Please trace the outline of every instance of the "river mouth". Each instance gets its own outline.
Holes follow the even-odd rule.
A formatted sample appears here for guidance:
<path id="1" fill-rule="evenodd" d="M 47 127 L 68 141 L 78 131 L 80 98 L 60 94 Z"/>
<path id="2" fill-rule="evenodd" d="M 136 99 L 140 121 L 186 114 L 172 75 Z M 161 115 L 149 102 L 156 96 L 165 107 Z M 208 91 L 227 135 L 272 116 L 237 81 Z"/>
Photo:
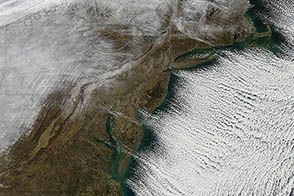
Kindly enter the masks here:
<path id="1" fill-rule="evenodd" d="M 196 66 L 188 70 L 182 70 L 174 71 L 170 85 L 171 94 L 146 123 L 146 127 L 152 130 L 156 140 L 139 153 L 141 159 L 137 159 L 137 164 L 133 175 L 128 182 L 137 195 L 279 195 L 293 195 L 293 171 L 294 109 L 294 89 L 293 85 L 294 77 L 294 65 L 292 55 L 292 24 L 279 23 L 279 20 L 285 22 L 285 18 L 279 16 L 280 9 L 285 8 L 285 17 L 293 15 L 293 11 L 284 7 L 290 6 L 287 2 L 269 4 L 272 16 L 259 18 L 267 20 L 268 24 L 272 25 L 273 33 L 270 39 L 258 40 L 257 47 L 260 43 L 262 47 L 246 48 L 235 50 L 227 49 L 214 61 Z M 261 27 L 260 31 L 266 29 Z"/>

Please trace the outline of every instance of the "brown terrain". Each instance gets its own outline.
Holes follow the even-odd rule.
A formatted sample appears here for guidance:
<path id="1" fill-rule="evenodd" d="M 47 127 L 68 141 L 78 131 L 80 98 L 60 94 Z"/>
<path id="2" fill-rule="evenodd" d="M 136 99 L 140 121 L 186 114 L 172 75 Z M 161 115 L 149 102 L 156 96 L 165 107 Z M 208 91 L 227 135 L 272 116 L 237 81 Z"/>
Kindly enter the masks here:
<path id="1" fill-rule="evenodd" d="M 123 155 L 119 157 L 119 165 L 117 169 L 118 176 L 122 175 L 127 166 L 130 159 L 130 153 L 136 153 L 142 137 L 142 126 L 137 116 L 138 110 L 150 113 L 159 106 L 166 95 L 171 69 L 183 68 L 209 60 L 205 58 L 187 58 L 175 61 L 175 58 L 196 48 L 207 48 L 230 45 L 234 42 L 244 40 L 251 35 L 258 37 L 252 22 L 245 14 L 246 9 L 241 11 L 226 19 L 221 19 L 213 11 L 206 15 L 206 22 L 221 26 L 227 31 L 219 32 L 212 37 L 203 35 L 201 40 L 195 39 L 179 29 L 174 25 L 173 20 L 182 15 L 180 4 L 177 9 L 170 12 L 162 23 L 162 32 L 160 36 L 154 37 L 146 36 L 146 47 L 133 59 L 125 63 L 126 69 L 120 74 L 115 76 L 112 85 L 108 88 L 99 87 L 92 91 L 86 107 L 81 107 L 84 100 L 86 85 L 81 87 L 78 94 L 78 98 L 73 101 L 68 100 L 71 94 L 70 85 L 67 90 L 57 91 L 48 96 L 29 134 L 24 136 L 12 147 L 7 155 L 2 157 L 2 161 L 7 164 L 0 166 L 0 196 L 38 196 L 97 195 L 106 196 L 123 194 L 120 182 L 110 171 L 114 168 L 112 157 L 115 149 Z M 134 38 L 129 32 L 128 26 L 117 25 L 106 28 L 98 32 L 105 39 L 114 43 L 116 51 L 129 51 L 133 49 L 131 43 Z M 225 28 L 225 27 L 234 25 L 234 28 Z M 107 132 L 107 125 L 112 129 Z M 117 143 L 114 145 L 111 137 Z"/>

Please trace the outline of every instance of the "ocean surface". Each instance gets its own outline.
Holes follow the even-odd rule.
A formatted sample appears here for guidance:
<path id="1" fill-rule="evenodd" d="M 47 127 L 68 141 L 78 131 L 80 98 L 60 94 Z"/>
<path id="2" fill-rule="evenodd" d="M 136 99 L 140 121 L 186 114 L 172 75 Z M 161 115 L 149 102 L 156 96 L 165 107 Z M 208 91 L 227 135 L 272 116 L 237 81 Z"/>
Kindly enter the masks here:
<path id="1" fill-rule="evenodd" d="M 263 44 L 270 43 L 276 43 L 275 49 L 269 49 L 265 47 L 253 47 L 241 50 L 237 49 L 225 50 L 215 61 L 197 66 L 192 69 L 172 72 L 170 87 L 170 93 L 164 102 L 145 123 L 145 143 L 135 158 L 135 164 L 132 174 L 127 183 L 136 195 L 165 195 L 234 196 L 262 196 L 290 196 L 294 194 L 294 64 L 293 60 L 294 22 L 294 2 L 289 0 L 282 1 L 251 1 L 257 5 L 254 12 L 257 19 L 256 24 L 262 24 L 260 20 L 270 24 L 274 32 L 271 39 L 263 40 Z M 147 140 L 152 136 L 152 141 Z"/>
<path id="2" fill-rule="evenodd" d="M 290 0 L 273 1 L 267 0 L 251 1 L 256 4 L 255 16 L 259 19 L 256 24 L 263 26 L 261 21 L 265 21 L 273 28 L 274 34 L 269 40 L 262 40 L 263 47 L 250 47 L 243 49 L 225 48 L 216 60 L 188 70 L 172 71 L 168 96 L 163 103 L 144 123 L 144 137 L 140 150 L 132 156 L 134 160 L 129 170 L 126 185 L 130 194 L 146 196 L 170 196 L 174 195 L 209 196 L 258 196 L 262 195 L 273 196 L 294 196 L 294 57 L 293 53 L 294 39 L 294 2 Z M 122 64 L 142 53 L 148 44 L 143 41 L 143 35 L 160 36 L 161 19 L 159 14 L 169 10 L 168 0 L 136 0 L 99 0 L 95 1 L 63 0 L 0 0 L 0 153 L 16 141 L 20 135 L 29 131 L 47 96 L 52 93 L 69 92 L 64 103 L 64 108 L 71 101 L 75 99 L 81 86 L 88 84 L 87 94 L 98 85 L 111 86 L 112 78 L 123 69 Z M 114 53 L 114 44 L 97 33 L 109 27 L 114 29 L 118 26 L 131 26 L 130 34 L 135 37 L 133 42 L 134 50 L 128 53 Z M 187 3 L 186 12 L 191 14 L 198 10 L 200 16 L 209 3 L 223 8 L 227 5 L 225 0 L 211 1 L 194 0 Z M 193 23 L 194 19 L 184 15 L 177 22 L 178 27 L 183 27 L 185 33 L 196 39 Z M 210 30 L 200 25 L 201 29 L 200 33 L 207 34 Z M 276 44 L 274 48 L 266 48 L 267 43 Z"/>

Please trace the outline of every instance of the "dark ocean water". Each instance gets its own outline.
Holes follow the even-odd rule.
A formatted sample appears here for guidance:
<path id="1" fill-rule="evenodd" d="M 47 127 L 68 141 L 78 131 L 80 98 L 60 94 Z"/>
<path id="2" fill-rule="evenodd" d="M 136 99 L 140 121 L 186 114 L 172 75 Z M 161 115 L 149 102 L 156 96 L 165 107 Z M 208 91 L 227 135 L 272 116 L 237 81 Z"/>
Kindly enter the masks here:
<path id="1" fill-rule="evenodd" d="M 252 1 L 256 6 L 247 13 L 253 19 L 259 32 L 266 31 L 266 25 L 262 22 L 267 22 L 271 27 L 273 32 L 271 37 L 257 40 L 257 47 L 235 45 L 232 47 L 222 48 L 223 52 L 216 60 L 185 70 L 172 72 L 168 95 L 160 107 L 155 110 L 151 118 L 145 122 L 145 128 L 143 141 L 130 173 L 128 184 L 136 195 L 264 195 L 293 195 L 294 181 L 294 86 L 294 64 L 292 59 L 293 44 L 292 17 L 294 13 L 292 9 L 294 4 L 290 1 L 271 2 L 267 1 Z"/>
<path id="2" fill-rule="evenodd" d="M 117 176 L 118 164 L 121 154 L 115 147 L 117 142 L 112 139 L 113 156 L 114 164 L 111 171 L 114 178 L 120 181 L 126 195 L 202 195 L 286 195 L 293 195 L 294 173 L 294 118 L 294 63 L 293 46 L 294 42 L 293 1 L 289 0 L 276 1 L 262 0 L 251 0 L 256 6 L 247 13 L 253 20 L 259 32 L 264 32 L 267 28 L 264 22 L 270 25 L 273 33 L 271 37 L 237 43 L 232 46 L 213 48 L 220 55 L 215 60 L 183 70 L 172 70 L 167 97 L 144 123 L 144 136 L 138 152 L 134 155 L 125 174 Z M 104 17 L 98 17 L 93 10 L 94 1 L 67 0 L 63 1 L 19 0 L 2 0 L 0 4 L 0 101 L 1 105 L 0 126 L 0 151 L 15 142 L 23 132 L 29 130 L 42 105 L 42 100 L 55 90 L 60 90 L 75 83 L 71 99 L 75 98 L 76 93 L 81 86 L 87 83 L 95 84 L 87 89 L 89 93 L 98 85 L 107 87 L 112 82 L 111 78 L 121 70 L 121 59 L 130 59 L 142 52 L 144 43 L 141 34 L 149 34 L 155 37 L 160 36 L 161 23 L 157 11 L 168 9 L 168 0 L 159 1 L 155 0 L 146 1 L 142 0 L 99 1 L 99 12 Z M 131 53 L 116 53 L 113 49 L 114 45 L 97 36 L 97 32 L 102 28 L 117 25 L 131 25 L 136 47 Z M 202 14 L 207 1 L 189 1 Z M 188 22 L 177 20 L 178 24 L 188 24 L 192 20 L 187 16 Z M 218 0 L 217 4 L 226 5 L 226 0 Z M 209 52 L 204 50 L 195 50 L 194 54 Z M 186 28 L 186 32 L 191 33 L 196 28 Z M 256 41 L 256 47 L 249 46 Z M 111 128 L 108 133 L 111 139 Z"/>

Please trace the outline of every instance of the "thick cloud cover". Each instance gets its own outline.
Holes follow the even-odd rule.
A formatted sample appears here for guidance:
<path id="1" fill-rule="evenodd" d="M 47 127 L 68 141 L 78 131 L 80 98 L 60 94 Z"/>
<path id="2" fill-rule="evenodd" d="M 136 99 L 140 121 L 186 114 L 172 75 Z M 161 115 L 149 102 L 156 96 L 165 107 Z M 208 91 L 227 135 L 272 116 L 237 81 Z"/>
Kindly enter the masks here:
<path id="1" fill-rule="evenodd" d="M 271 15 L 263 15 L 264 19 L 282 32 L 288 43 L 280 47 L 287 55 L 282 57 L 278 57 L 268 50 L 255 48 L 243 51 L 226 52 L 211 65 L 191 71 L 179 71 L 174 73 L 178 79 L 174 87 L 175 94 L 169 105 L 169 110 L 155 113 L 145 124 L 153 129 L 158 139 L 158 144 L 150 150 L 139 152 L 137 158 L 138 164 L 134 176 L 129 180 L 129 184 L 137 195 L 197 195 L 201 196 L 254 195 L 292 195 L 294 186 L 294 121 L 293 117 L 294 111 L 294 66 L 292 55 L 293 31 L 292 18 L 294 13 L 291 1 L 272 2 L 267 4 L 271 10 Z"/>

